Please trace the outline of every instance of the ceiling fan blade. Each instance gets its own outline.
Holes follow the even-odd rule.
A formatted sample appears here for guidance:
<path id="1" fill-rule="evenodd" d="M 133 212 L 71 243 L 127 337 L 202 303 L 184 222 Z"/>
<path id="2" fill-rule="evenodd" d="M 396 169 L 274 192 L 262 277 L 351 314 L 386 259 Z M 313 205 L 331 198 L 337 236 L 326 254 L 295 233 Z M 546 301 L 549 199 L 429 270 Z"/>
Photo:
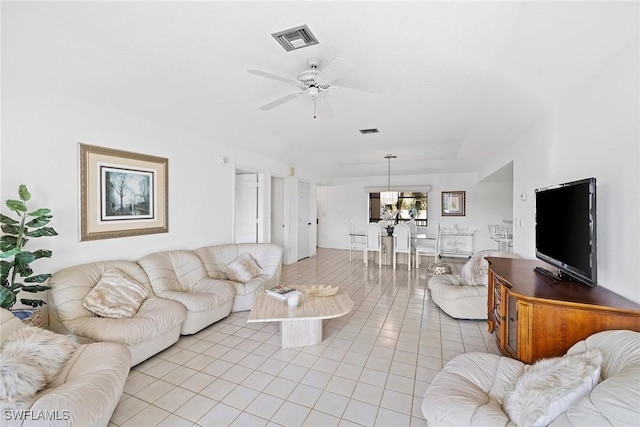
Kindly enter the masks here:
<path id="1" fill-rule="evenodd" d="M 347 92 L 362 93 L 374 95 L 380 95 L 380 93 L 372 91 L 355 88 L 351 87 L 339 86 L 332 85 L 331 88 L 336 90 L 336 92 Z"/>
<path id="2" fill-rule="evenodd" d="M 327 119 L 333 117 L 333 113 L 331 108 L 328 102 L 325 97 L 321 96 L 314 97 L 314 118 Z"/>
<path id="3" fill-rule="evenodd" d="M 325 67 L 320 71 L 317 77 L 320 79 L 330 83 L 339 78 L 346 72 L 351 68 L 349 61 L 343 58 L 336 57 Z"/>
<path id="4" fill-rule="evenodd" d="M 296 80 L 286 77 L 266 72 L 260 70 L 256 70 L 250 69 L 252 70 L 247 70 L 248 73 L 254 74 L 263 77 L 291 84 L 295 84 L 294 85 L 298 83 Z"/>
<path id="5" fill-rule="evenodd" d="M 282 97 L 275 100 L 270 103 L 264 105 L 259 108 L 262 110 L 269 110 L 294 99 L 300 96 L 304 92 L 295 92 Z"/>

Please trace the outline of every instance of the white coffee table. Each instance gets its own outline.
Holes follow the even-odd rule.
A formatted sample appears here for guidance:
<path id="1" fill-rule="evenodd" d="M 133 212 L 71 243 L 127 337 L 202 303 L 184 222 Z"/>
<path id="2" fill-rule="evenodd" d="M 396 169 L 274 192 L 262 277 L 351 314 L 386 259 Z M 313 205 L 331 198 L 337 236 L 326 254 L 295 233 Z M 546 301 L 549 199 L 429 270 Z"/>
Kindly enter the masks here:
<path id="1" fill-rule="evenodd" d="M 283 348 L 306 346 L 319 344 L 323 338 L 323 320 L 342 316 L 350 312 L 353 308 L 353 302 L 343 289 L 339 289 L 335 295 L 323 297 L 311 295 L 306 293 L 307 286 L 291 286 L 303 292 L 297 307 L 289 307 L 286 300 L 282 300 L 260 291 L 256 293 L 252 309 L 248 318 L 248 322 L 266 322 L 279 321 Z"/>

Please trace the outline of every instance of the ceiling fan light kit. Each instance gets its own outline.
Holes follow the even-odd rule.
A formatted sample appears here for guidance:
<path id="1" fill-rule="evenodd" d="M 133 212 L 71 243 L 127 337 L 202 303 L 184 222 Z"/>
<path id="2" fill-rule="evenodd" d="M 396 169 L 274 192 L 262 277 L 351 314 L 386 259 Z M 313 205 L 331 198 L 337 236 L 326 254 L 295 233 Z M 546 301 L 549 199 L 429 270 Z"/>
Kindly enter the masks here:
<path id="1" fill-rule="evenodd" d="M 334 86 L 332 83 L 348 71 L 350 67 L 349 63 L 346 59 L 337 57 L 332 60 L 329 64 L 322 69 L 318 69 L 322 64 L 321 58 L 316 57 L 311 57 L 306 61 L 309 68 L 299 73 L 295 79 L 259 70 L 251 69 L 246 71 L 252 74 L 293 85 L 296 91 L 288 94 L 260 107 L 261 110 L 270 110 L 294 99 L 304 94 L 309 95 L 313 102 L 314 118 L 329 118 L 334 115 L 326 99 L 327 94 L 339 93 L 343 89 L 350 91 L 354 91 L 374 93 L 353 88 Z"/>

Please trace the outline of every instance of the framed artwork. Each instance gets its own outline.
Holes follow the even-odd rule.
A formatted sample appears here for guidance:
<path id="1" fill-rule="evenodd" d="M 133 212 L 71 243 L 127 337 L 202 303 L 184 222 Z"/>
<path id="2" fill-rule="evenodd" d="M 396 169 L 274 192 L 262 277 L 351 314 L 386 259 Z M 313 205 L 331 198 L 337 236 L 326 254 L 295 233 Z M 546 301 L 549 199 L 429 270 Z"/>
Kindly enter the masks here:
<path id="1" fill-rule="evenodd" d="M 465 191 L 447 191 L 441 193 L 441 216 L 465 216 Z"/>
<path id="2" fill-rule="evenodd" d="M 80 159 L 80 240 L 84 241 L 168 232 L 168 159 L 154 156 L 89 145 L 79 143 Z"/>

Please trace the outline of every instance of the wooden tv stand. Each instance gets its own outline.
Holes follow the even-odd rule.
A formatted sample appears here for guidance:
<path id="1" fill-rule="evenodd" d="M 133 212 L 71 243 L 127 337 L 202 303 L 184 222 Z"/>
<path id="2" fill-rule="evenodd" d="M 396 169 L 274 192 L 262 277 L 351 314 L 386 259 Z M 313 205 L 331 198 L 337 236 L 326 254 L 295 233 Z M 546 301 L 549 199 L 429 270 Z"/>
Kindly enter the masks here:
<path id="1" fill-rule="evenodd" d="M 489 264 L 488 303 L 488 322 L 489 332 L 495 332 L 498 346 L 503 354 L 526 363 L 532 363 L 542 358 L 561 356 L 575 343 L 595 333 L 606 330 L 621 329 L 640 331 L 640 305 L 618 295 L 600 286 L 593 288 L 581 283 L 569 282 L 555 282 L 533 271 L 534 267 L 539 266 L 549 269 L 549 265 L 541 261 L 520 259 L 487 257 Z"/>

